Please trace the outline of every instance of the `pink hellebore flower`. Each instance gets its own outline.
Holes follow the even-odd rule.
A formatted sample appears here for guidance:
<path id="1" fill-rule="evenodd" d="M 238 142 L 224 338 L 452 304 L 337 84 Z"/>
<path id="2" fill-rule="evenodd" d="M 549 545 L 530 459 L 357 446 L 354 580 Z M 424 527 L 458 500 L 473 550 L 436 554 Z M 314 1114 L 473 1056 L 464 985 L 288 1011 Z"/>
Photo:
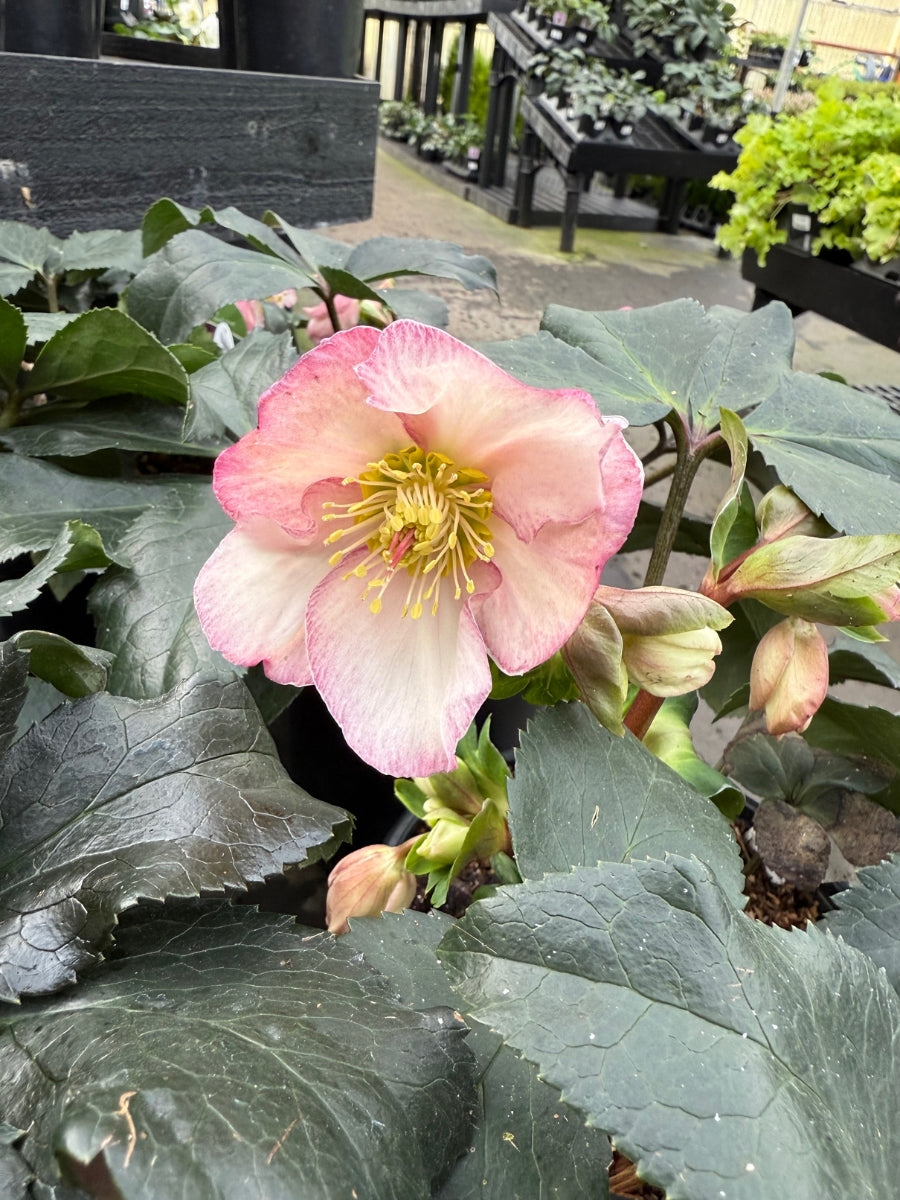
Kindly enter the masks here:
<path id="1" fill-rule="evenodd" d="M 242 317 L 248 334 L 256 327 L 264 325 L 265 316 L 261 300 L 241 300 L 234 303 Z M 266 299 L 282 308 L 289 309 L 293 308 L 297 303 L 298 295 L 296 289 L 287 289 Z"/>
<path id="2" fill-rule="evenodd" d="M 622 418 L 601 418 L 588 393 L 525 386 L 468 346 L 433 328 L 402 319 L 382 331 L 364 325 L 339 333 L 304 355 L 260 400 L 259 426 L 218 457 L 213 481 L 218 500 L 237 523 L 202 569 L 194 586 L 198 617 L 211 644 L 237 665 L 261 663 L 274 681 L 299 685 L 315 684 L 353 750 L 380 771 L 395 776 L 420 776 L 456 769 L 455 747 L 491 688 L 488 654 L 506 674 L 521 674 L 553 656 L 582 620 L 606 560 L 620 547 L 635 519 L 642 488 L 642 467 L 622 436 Z"/>
<path id="3" fill-rule="evenodd" d="M 306 333 L 314 345 L 318 345 L 322 340 L 333 335 L 334 331 L 325 300 L 316 305 L 302 309 L 309 319 L 306 329 Z M 360 301 L 341 294 L 336 294 L 332 299 L 341 330 L 345 330 L 360 324 Z"/>

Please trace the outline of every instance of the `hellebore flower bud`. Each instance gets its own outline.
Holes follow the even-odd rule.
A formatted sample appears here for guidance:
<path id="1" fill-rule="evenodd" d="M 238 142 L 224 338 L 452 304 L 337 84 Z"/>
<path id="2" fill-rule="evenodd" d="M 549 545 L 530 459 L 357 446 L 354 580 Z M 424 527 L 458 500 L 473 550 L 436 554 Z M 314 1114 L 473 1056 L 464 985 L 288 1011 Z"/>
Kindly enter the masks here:
<path id="1" fill-rule="evenodd" d="M 754 654 L 751 669 L 749 706 L 751 710 L 764 710 L 768 731 L 774 735 L 804 731 L 826 697 L 829 679 L 828 651 L 823 637 L 815 625 L 800 618 L 788 618 L 774 626 L 761 639 Z"/>
<path id="2" fill-rule="evenodd" d="M 823 538 L 831 536 L 834 531 L 827 521 L 813 513 L 793 491 L 780 483 L 763 496 L 756 509 L 756 520 L 760 533 L 760 541 L 767 543 L 792 535 L 804 535 Z"/>
<path id="3" fill-rule="evenodd" d="M 399 846 L 370 845 L 352 852 L 339 861 L 329 875 L 326 905 L 326 922 L 329 931 L 337 935 L 347 932 L 349 917 L 376 916 L 385 911 L 398 912 L 409 905 L 415 896 L 417 883 L 414 875 L 405 868 L 405 860 L 410 848 L 419 838 L 413 838 Z"/>
<path id="4" fill-rule="evenodd" d="M 794 535 L 758 546 L 720 573 L 716 583 L 708 575 L 700 590 L 725 605 L 747 598 L 757 599 L 779 613 L 832 625 L 869 626 L 900 617 L 900 589 L 896 588 L 900 571 L 900 534 L 827 538 Z"/>
<path id="5" fill-rule="evenodd" d="M 716 631 L 728 626 L 734 618 L 717 604 L 696 593 L 676 588 L 660 586 L 629 590 L 600 586 L 595 593 L 593 604 L 599 604 L 609 612 L 620 633 L 622 641 L 621 657 L 630 681 L 651 694 L 660 697 L 680 695 L 697 689 L 710 679 L 715 669 L 713 659 L 721 650 L 721 642 Z"/>
<path id="6" fill-rule="evenodd" d="M 457 767 L 455 771 L 438 773 L 427 777 L 419 777 L 413 780 L 425 796 L 423 817 L 430 824 L 434 823 L 429 815 L 439 809 L 446 809 L 449 813 L 462 814 L 471 817 L 481 810 L 484 797 L 477 781 L 463 759 L 457 756 Z"/>
<path id="7" fill-rule="evenodd" d="M 433 812 L 426 817 L 431 825 L 429 833 L 417 843 L 415 861 L 426 863 L 429 870 L 440 866 L 452 864 L 460 853 L 470 828 L 470 821 L 446 809 L 441 809 L 441 815 L 436 819 Z"/>
<path id="8" fill-rule="evenodd" d="M 622 660 L 623 638 L 611 614 L 602 604 L 593 601 L 580 625 L 563 648 L 562 653 L 565 662 L 579 690 L 581 698 L 601 724 L 618 737 L 624 734 L 623 712 L 628 690 L 628 673 Z"/>

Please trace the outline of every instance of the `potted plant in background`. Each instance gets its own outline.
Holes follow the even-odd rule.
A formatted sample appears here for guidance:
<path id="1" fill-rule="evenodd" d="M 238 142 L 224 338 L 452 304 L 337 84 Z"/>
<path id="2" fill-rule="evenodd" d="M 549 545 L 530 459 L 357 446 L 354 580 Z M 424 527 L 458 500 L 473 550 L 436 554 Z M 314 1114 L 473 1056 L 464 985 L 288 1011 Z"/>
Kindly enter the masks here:
<path id="1" fill-rule="evenodd" d="M 839 250 L 852 258 L 886 263 L 897 254 L 900 213 L 897 201 L 900 158 L 900 103 L 891 91 L 870 92 L 848 101 L 839 86 L 820 89 L 818 103 L 802 112 L 772 118 L 756 114 L 736 137 L 743 150 L 733 173 L 715 176 L 712 185 L 735 193 L 730 220 L 720 231 L 721 245 L 734 252 L 752 249 L 762 264 L 770 248 L 788 242 L 794 221 L 786 223 L 782 216 L 802 207 L 808 215 L 803 229 L 796 227 L 810 253 Z"/>
<path id="2" fill-rule="evenodd" d="M 638 0 L 624 0 L 625 21 L 623 26 L 630 34 L 636 53 L 651 52 L 665 59 L 700 59 L 713 55 L 720 55 L 727 50 L 735 11 L 733 5 L 714 0 Z"/>

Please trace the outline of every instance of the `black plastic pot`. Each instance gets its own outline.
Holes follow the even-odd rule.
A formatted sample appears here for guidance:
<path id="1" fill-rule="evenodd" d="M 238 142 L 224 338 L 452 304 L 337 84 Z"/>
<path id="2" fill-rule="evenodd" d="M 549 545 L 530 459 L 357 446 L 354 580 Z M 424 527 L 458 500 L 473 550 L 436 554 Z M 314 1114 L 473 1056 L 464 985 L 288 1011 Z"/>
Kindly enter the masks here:
<path id="1" fill-rule="evenodd" d="M 104 8 L 104 0 L 6 0 L 3 48 L 10 52 L 84 58 L 99 58 Z"/>
<path id="2" fill-rule="evenodd" d="M 364 19 L 364 0 L 234 0 L 236 31 L 237 66 L 242 69 L 295 75 L 351 78 L 357 75 Z"/>
<path id="3" fill-rule="evenodd" d="M 787 245 L 791 246 L 805 254 L 810 254 L 812 241 L 819 235 L 819 223 L 817 214 L 811 212 L 806 205 L 797 203 L 790 203 L 784 206 L 777 219 L 778 226 L 785 229 L 787 233 Z"/>

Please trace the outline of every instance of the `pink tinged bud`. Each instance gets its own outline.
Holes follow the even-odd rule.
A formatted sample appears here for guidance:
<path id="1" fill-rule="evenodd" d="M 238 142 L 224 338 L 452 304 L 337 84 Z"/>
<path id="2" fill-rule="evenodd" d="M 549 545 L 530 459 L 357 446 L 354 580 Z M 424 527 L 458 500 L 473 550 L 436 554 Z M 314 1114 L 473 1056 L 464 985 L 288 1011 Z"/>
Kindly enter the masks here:
<path id="1" fill-rule="evenodd" d="M 336 935 L 347 932 L 349 918 L 379 915 L 383 912 L 398 912 L 409 905 L 415 896 L 417 884 L 415 876 L 405 868 L 407 853 L 418 838 L 413 838 L 399 846 L 370 845 L 348 854 L 336 865 L 329 875 L 326 905 L 326 922 L 329 931 Z"/>
<path id="2" fill-rule="evenodd" d="M 739 599 L 752 598 L 783 614 L 834 625 L 857 626 L 874 625 L 897 618 L 896 584 L 900 571 L 900 535 L 850 536 L 827 538 L 793 535 L 754 549 L 732 569 L 723 571 L 713 586 L 704 581 L 704 590 L 722 603 L 730 604 Z"/>
<path id="3" fill-rule="evenodd" d="M 688 632 L 640 637 L 623 636 L 623 659 L 631 681 L 652 695 L 660 697 L 677 696 L 696 690 L 708 682 L 715 670 L 714 657 L 720 653 L 722 648 L 718 634 L 712 629 L 704 628 Z"/>
<path id="4" fill-rule="evenodd" d="M 803 535 L 822 538 L 830 537 L 835 532 L 827 521 L 813 513 L 793 491 L 784 485 L 779 484 L 768 492 L 760 501 L 756 509 L 756 519 L 759 529 L 761 542 L 770 542 L 792 535 Z"/>
<path id="5" fill-rule="evenodd" d="M 884 612 L 886 621 L 893 621 L 900 620 L 900 586 L 894 585 L 893 587 L 872 597 L 874 601 Z"/>
<path id="6" fill-rule="evenodd" d="M 314 345 L 318 345 L 321 341 L 335 333 L 326 303 L 323 301 L 317 305 L 302 309 L 309 319 L 306 329 L 307 334 Z M 340 330 L 352 328 L 360 323 L 360 301 L 337 293 L 332 299 Z"/>
<path id="7" fill-rule="evenodd" d="M 782 621 L 767 632 L 760 641 L 754 655 L 751 670 L 749 708 L 764 711 L 768 730 L 774 735 L 804 731 L 826 697 L 829 678 L 828 652 L 824 638 L 813 623 L 793 617 Z"/>
<path id="8" fill-rule="evenodd" d="M 602 604 L 592 601 L 581 624 L 563 647 L 562 654 L 579 690 L 581 698 L 601 724 L 617 736 L 624 736 L 623 710 L 627 696 L 628 676 L 622 660 L 622 637 L 611 614 Z"/>
<path id="9" fill-rule="evenodd" d="M 235 306 L 242 316 L 248 334 L 255 328 L 264 324 L 264 312 L 262 304 L 259 300 L 241 300 L 235 302 Z"/>
<path id="10" fill-rule="evenodd" d="M 723 649 L 717 631 L 732 623 L 732 616 L 717 603 L 699 594 L 671 587 L 651 587 L 629 590 L 600 586 L 595 594 L 595 603 L 600 603 L 608 610 L 620 632 L 622 641 L 622 659 L 630 681 L 656 697 L 682 695 L 701 687 L 712 677 L 715 667 L 713 660 Z"/>

